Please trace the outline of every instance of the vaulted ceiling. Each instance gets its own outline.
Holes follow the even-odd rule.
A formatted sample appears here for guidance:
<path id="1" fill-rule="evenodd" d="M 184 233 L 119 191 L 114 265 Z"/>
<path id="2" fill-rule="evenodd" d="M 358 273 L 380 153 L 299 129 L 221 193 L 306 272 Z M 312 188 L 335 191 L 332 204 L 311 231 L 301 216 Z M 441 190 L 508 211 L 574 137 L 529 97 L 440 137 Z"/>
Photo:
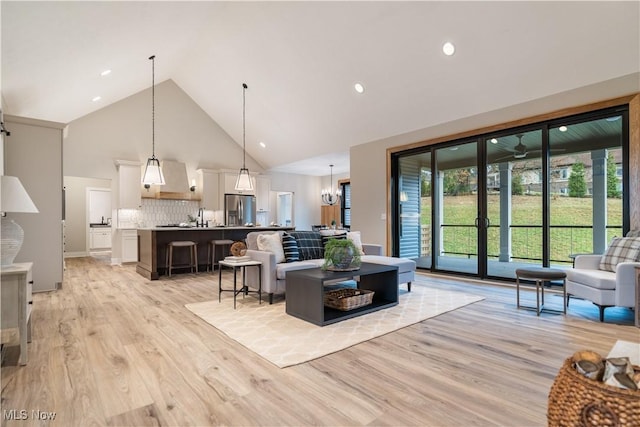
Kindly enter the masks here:
<path id="1" fill-rule="evenodd" d="M 266 169 L 326 176 L 328 163 L 336 163 L 335 173 L 347 170 L 349 147 L 526 102 L 565 91 L 640 72 L 640 11 L 638 2 L 237 2 L 42 2 L 2 1 L 2 103 L 5 113 L 67 123 L 151 86 L 150 55 L 155 54 L 156 83 L 171 78 L 238 143 L 242 143 L 242 82 L 247 82 L 246 137 L 248 153 Z M 444 56 L 441 45 L 450 40 L 457 47 L 454 56 Z M 363 95 L 353 90 L 356 81 L 366 86 Z M 103 78 L 100 73 L 108 68 L 112 72 Z"/>

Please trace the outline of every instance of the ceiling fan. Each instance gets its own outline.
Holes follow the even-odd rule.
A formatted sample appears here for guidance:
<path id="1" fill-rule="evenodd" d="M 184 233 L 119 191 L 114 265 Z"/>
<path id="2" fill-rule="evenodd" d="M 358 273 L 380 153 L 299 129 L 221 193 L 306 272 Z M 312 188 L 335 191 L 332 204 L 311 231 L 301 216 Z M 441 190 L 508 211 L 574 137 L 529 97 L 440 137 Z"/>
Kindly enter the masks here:
<path id="1" fill-rule="evenodd" d="M 529 153 L 540 153 L 543 151 L 539 149 L 529 151 L 526 145 L 522 143 L 523 134 L 518 134 L 514 135 L 518 138 L 518 142 L 512 149 L 506 149 L 512 153 L 512 154 L 495 159 L 498 161 L 511 158 L 519 160 L 526 158 Z M 561 152 L 566 151 L 563 149 L 552 149 L 551 152 Z"/>
<path id="2" fill-rule="evenodd" d="M 513 157 L 516 159 L 521 159 L 526 157 L 528 153 L 527 148 L 522 142 L 522 134 L 515 134 L 518 139 L 518 143 L 513 149 Z"/>

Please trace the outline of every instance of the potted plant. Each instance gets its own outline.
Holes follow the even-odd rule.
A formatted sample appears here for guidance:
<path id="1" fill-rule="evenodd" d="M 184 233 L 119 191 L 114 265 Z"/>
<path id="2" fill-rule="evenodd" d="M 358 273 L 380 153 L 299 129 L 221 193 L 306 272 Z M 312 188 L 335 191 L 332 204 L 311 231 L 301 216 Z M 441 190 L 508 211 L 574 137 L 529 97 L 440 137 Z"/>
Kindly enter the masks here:
<path id="1" fill-rule="evenodd" d="M 324 251 L 324 263 L 322 268 L 326 270 L 341 271 L 345 271 L 358 270 L 361 265 L 361 259 L 359 251 L 351 239 L 341 239 L 333 238 L 326 243 Z"/>

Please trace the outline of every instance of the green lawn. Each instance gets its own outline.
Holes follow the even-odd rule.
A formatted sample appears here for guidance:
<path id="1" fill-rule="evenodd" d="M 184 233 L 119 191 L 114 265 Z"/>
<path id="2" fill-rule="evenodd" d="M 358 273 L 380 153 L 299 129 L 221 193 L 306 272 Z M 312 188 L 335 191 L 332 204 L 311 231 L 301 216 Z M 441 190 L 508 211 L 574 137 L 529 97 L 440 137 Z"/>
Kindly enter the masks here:
<path id="1" fill-rule="evenodd" d="M 592 252 L 592 199 L 553 196 L 550 206 L 551 230 L 551 260 L 570 262 L 569 254 Z M 542 259 L 542 227 L 516 227 L 520 226 L 542 226 L 542 196 L 530 196 L 513 196 L 511 209 L 512 241 L 512 257 L 524 259 Z M 444 224 L 448 226 L 473 226 L 477 215 L 476 195 L 465 196 L 448 196 L 444 198 Z M 450 253 L 476 253 L 477 241 L 474 227 L 444 227 L 444 250 Z M 500 216 L 499 195 L 488 195 L 488 216 L 491 224 L 488 234 L 488 251 L 491 256 L 497 256 L 499 252 L 499 234 Z M 608 199 L 608 225 L 619 227 L 608 230 L 608 239 L 621 234 L 622 218 L 622 199 Z M 422 198 L 421 224 L 428 226 L 430 221 L 431 198 Z M 583 226 L 586 228 L 565 228 L 568 226 Z"/>

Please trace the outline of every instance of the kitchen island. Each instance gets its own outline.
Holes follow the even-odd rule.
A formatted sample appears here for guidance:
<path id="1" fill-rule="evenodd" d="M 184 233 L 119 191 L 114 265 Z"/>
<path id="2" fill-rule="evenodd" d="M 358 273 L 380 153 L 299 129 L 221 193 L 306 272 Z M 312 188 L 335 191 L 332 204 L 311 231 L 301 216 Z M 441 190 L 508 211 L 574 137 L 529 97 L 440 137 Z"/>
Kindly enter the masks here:
<path id="1" fill-rule="evenodd" d="M 220 240 L 227 239 L 235 241 L 244 241 L 249 232 L 258 231 L 291 231 L 296 227 L 257 227 L 206 227 L 202 228 L 196 227 L 164 227 L 142 228 L 137 230 L 138 238 L 138 262 L 135 270 L 144 277 L 150 280 L 157 280 L 162 275 L 166 275 L 166 252 L 167 244 L 172 241 L 183 240 L 193 241 L 197 243 L 198 253 L 198 271 L 202 272 L 206 270 L 207 264 L 208 243 L 212 240 Z M 173 256 L 175 264 L 188 264 L 188 251 L 176 251 Z"/>

